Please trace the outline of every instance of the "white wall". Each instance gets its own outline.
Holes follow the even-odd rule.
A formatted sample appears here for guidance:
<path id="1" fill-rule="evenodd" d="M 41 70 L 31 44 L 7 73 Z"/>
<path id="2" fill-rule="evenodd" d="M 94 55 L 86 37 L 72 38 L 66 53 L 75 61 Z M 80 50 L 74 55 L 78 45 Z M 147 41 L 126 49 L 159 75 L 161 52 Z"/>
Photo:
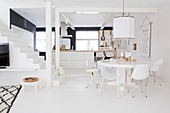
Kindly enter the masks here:
<path id="1" fill-rule="evenodd" d="M 143 20 L 147 15 L 149 19 L 150 19 L 153 24 L 152 25 L 152 34 L 151 41 L 152 39 L 151 46 L 151 58 L 152 60 L 156 60 L 161 58 L 164 60 L 164 64 L 161 66 L 160 73 L 160 79 L 168 83 L 170 83 L 170 68 L 169 70 L 170 64 L 170 27 L 170 13 L 168 13 L 166 12 L 170 10 L 170 3 L 168 4 L 163 6 L 159 8 L 157 13 L 155 14 L 135 14 L 135 40 L 131 41 L 131 44 L 133 44 L 133 42 L 137 42 L 138 44 L 138 51 L 131 54 L 135 57 L 139 59 L 146 59 L 143 57 L 141 57 L 141 43 L 140 32 L 139 28 L 143 21 Z M 130 45 L 128 48 L 130 49 Z"/>
<path id="2" fill-rule="evenodd" d="M 160 73 L 160 79 L 161 79 L 166 82 L 170 83 L 170 68 L 169 70 L 170 64 L 170 59 L 169 61 L 170 55 L 170 13 L 168 13 L 166 12 L 170 10 L 170 3 L 167 4 L 162 6 L 163 7 L 158 8 L 158 12 L 155 14 L 137 14 L 133 15 L 135 16 L 135 40 L 130 43 L 133 44 L 133 42 L 137 42 L 138 44 L 138 51 L 131 54 L 134 56 L 138 58 L 138 59 L 142 59 L 144 57 L 141 57 L 141 40 L 140 36 L 141 36 L 139 28 L 143 21 L 143 20 L 147 15 L 149 19 L 150 19 L 153 24 L 152 25 L 152 29 L 151 46 L 151 58 L 152 60 L 156 60 L 160 58 L 161 58 L 164 60 L 164 64 L 161 66 Z"/>
<path id="3" fill-rule="evenodd" d="M 11 27 L 14 32 L 20 36 L 17 38 L 22 38 L 26 44 L 27 43 L 30 47 L 34 48 L 34 34 L 33 33 L 26 30 L 20 28 L 12 25 Z"/>
<path id="4" fill-rule="evenodd" d="M 8 9 L 7 5 L 0 3 L 0 20 L 1 20 L 7 24 L 8 26 L 9 24 L 9 7 Z"/>
<path id="5" fill-rule="evenodd" d="M 132 47 L 133 43 L 137 43 L 137 50 L 136 52 L 132 51 L 132 56 L 136 58 L 137 58 L 137 60 L 145 59 L 149 59 L 144 57 L 141 56 L 142 54 L 141 38 L 141 32 L 140 27 L 142 24 L 146 16 L 147 17 L 148 17 L 153 24 L 152 25 L 152 38 L 151 36 L 152 42 L 154 42 L 156 40 L 157 34 L 156 36 L 157 30 L 156 31 L 157 24 L 157 20 L 156 16 L 157 18 L 156 14 L 146 14 L 142 13 L 144 14 L 136 14 L 132 15 L 135 17 L 135 39 L 130 41 L 130 45 L 128 46 L 128 50 L 131 51 L 133 46 Z M 153 47 L 155 47 L 155 43 L 153 43 L 151 43 L 151 49 L 155 48 Z M 154 57 L 153 53 L 153 50 L 152 50 L 151 51 L 151 59 L 153 55 Z"/>
<path id="6" fill-rule="evenodd" d="M 169 3 L 164 6 L 159 8 L 158 10 L 157 17 L 157 36 L 158 36 L 155 42 L 156 44 L 156 46 L 154 48 L 154 53 L 153 53 L 156 57 L 157 58 L 163 58 L 164 62 L 164 63 L 161 68 L 160 75 L 161 75 L 160 78 L 165 81 L 169 83 L 170 83 L 170 12 L 169 14 L 170 8 L 170 3 Z"/>

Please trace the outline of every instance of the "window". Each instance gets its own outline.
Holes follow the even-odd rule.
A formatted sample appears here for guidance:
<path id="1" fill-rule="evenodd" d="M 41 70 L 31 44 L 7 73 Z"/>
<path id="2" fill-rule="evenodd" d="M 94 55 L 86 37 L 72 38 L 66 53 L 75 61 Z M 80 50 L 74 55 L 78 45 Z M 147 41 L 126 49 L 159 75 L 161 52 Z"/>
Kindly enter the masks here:
<path id="1" fill-rule="evenodd" d="M 39 52 L 40 51 L 45 52 L 46 50 L 46 32 L 42 31 L 43 32 L 36 32 L 36 50 L 37 48 Z M 54 43 L 55 39 L 54 41 L 55 37 L 55 32 L 52 32 L 52 45 L 51 49 L 54 45 Z"/>
<path id="2" fill-rule="evenodd" d="M 98 43 L 99 45 L 98 39 L 99 35 L 98 37 L 99 34 L 98 31 L 77 31 L 76 34 L 76 50 L 98 50 Z"/>

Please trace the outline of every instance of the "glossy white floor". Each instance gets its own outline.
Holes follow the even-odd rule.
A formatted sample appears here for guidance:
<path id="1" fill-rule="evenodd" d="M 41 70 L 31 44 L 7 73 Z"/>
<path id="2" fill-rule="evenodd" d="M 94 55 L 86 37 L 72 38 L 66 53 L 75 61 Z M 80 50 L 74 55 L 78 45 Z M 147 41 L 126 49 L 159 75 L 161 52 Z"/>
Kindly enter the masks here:
<path id="1" fill-rule="evenodd" d="M 39 89 L 37 93 L 35 93 L 33 88 L 27 88 L 25 92 L 21 92 L 15 102 L 12 108 L 10 113 L 170 113 L 170 91 L 167 86 L 169 85 L 165 84 L 162 84 L 164 85 L 160 87 L 159 85 L 155 84 L 151 81 L 150 81 L 148 86 L 147 89 L 148 98 L 146 99 L 143 94 L 142 95 L 140 91 L 138 91 L 134 99 L 131 98 L 132 94 L 131 93 L 127 94 L 127 93 L 118 100 L 116 97 L 116 87 L 112 86 L 109 86 L 109 88 L 105 87 L 103 92 L 99 95 L 97 94 L 99 90 L 92 88 L 86 89 L 85 87 L 87 83 L 90 79 L 90 74 L 85 72 L 84 70 L 68 70 L 67 73 L 66 83 L 62 86 L 61 87 L 45 88 Z M 98 80 L 100 80 L 100 77 L 98 77 Z"/>

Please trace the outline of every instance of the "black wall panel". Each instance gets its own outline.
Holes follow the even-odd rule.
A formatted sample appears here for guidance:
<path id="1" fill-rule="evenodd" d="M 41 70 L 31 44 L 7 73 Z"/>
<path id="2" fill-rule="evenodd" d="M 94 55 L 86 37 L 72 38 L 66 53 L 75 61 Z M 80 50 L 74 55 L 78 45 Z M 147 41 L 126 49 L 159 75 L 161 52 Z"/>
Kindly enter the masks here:
<path id="1" fill-rule="evenodd" d="M 10 9 L 10 29 L 12 24 L 13 25 L 14 25 L 21 28 L 31 32 L 34 33 L 34 50 L 36 50 L 36 25 L 35 25 L 25 18 L 14 11 L 15 10 Z"/>

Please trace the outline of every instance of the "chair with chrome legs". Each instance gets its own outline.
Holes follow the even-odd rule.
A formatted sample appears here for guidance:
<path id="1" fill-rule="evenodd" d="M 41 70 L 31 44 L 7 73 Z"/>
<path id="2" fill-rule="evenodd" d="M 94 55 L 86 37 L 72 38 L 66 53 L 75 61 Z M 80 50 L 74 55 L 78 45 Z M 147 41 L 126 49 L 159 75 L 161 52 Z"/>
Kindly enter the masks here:
<path id="1" fill-rule="evenodd" d="M 135 88 L 134 92 L 132 96 L 132 98 L 134 98 L 136 91 L 137 93 L 138 88 L 140 88 L 142 93 L 144 93 L 146 98 L 147 98 L 147 96 L 146 92 L 145 87 L 141 87 L 144 85 L 142 85 L 142 81 L 143 81 L 149 77 L 149 72 L 148 65 L 144 64 L 140 64 L 142 65 L 138 65 L 135 67 L 131 77 L 132 78 L 132 82 L 136 83 L 134 84 L 136 85 L 132 86 L 130 90 L 128 90 L 128 94 L 131 89 Z"/>
<path id="2" fill-rule="evenodd" d="M 158 83 L 161 87 L 163 85 L 159 82 L 158 77 L 161 63 L 162 64 L 163 64 L 163 60 L 161 59 L 160 59 L 158 60 L 151 65 L 150 72 L 150 76 L 152 79 L 153 77 L 154 83 Z M 145 86 L 147 86 L 148 82 L 148 78 L 146 84 Z"/>
<path id="3" fill-rule="evenodd" d="M 100 86 L 98 94 L 100 94 L 104 84 L 106 84 L 108 88 L 108 83 L 111 82 L 113 82 L 115 86 L 116 84 L 118 87 L 119 83 L 117 81 L 116 73 L 116 69 L 115 68 L 107 67 L 101 67 L 100 71 L 101 69 L 101 74 L 103 78 Z"/>

